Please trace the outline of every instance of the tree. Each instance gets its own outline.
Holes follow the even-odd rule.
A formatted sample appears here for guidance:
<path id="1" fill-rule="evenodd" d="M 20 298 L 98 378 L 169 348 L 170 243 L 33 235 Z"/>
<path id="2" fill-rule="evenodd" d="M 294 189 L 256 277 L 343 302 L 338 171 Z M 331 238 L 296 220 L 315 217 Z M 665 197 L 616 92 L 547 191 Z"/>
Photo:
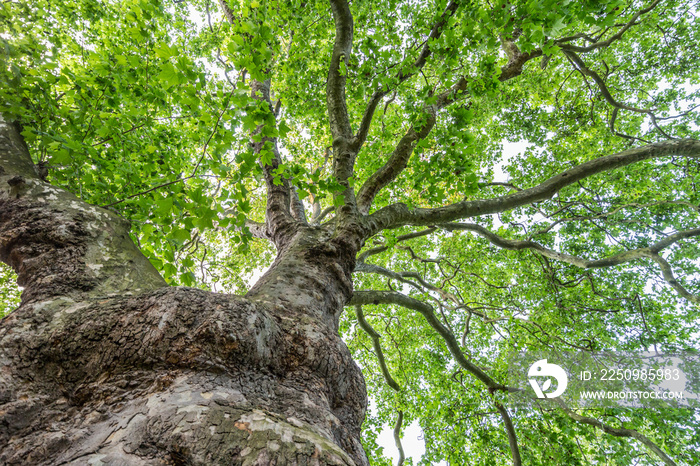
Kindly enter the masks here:
<path id="1" fill-rule="evenodd" d="M 542 410 L 511 408 L 506 399 L 507 352 L 560 347 L 577 350 L 686 351 L 698 347 L 698 155 L 697 4 L 680 1 L 477 1 L 385 2 L 234 0 L 162 3 L 157 0 L 8 2 L 0 6 L 3 42 L 0 100 L 0 259 L 12 268 L 22 289 L 20 305 L 5 317 L 0 328 L 0 461 L 4 464 L 369 464 L 388 464 L 375 440 L 380 426 L 394 423 L 398 448 L 403 425 L 417 419 L 426 434 L 426 462 L 443 459 L 452 464 L 698 464 L 698 414 L 688 408 L 634 410 L 621 408 L 580 412 L 564 405 Z M 244 294 L 217 293 L 242 290 L 254 269 L 270 267 Z M 522 153 L 502 157 L 503 141 L 526 142 Z M 7 307 L 13 307 L 10 271 L 2 271 Z M 367 415 L 366 380 L 378 408 Z"/>

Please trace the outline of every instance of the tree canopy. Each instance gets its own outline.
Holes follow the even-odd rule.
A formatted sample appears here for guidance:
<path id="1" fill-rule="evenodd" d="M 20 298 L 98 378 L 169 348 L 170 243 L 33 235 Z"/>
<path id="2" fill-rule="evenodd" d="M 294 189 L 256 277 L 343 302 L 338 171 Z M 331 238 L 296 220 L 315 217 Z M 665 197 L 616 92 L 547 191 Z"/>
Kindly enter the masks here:
<path id="1" fill-rule="evenodd" d="M 509 352 L 529 350 L 682 352 L 698 350 L 700 195 L 698 191 L 700 98 L 698 2 L 670 0 L 387 1 L 181 0 L 72 0 L 60 2 L 7 0 L 0 4 L 0 112 L 18 119 L 35 161 L 49 181 L 90 203 L 114 210 L 130 222 L 134 240 L 170 284 L 241 294 L 274 257 L 270 203 L 279 202 L 310 225 L 341 226 L 350 211 L 359 213 L 367 235 L 352 278 L 355 292 L 342 317 L 340 331 L 364 373 L 374 407 L 364 423 L 364 445 L 374 465 L 390 464 L 375 440 L 380 429 L 419 421 L 427 444 L 422 464 L 519 464 L 599 464 L 636 465 L 700 463 L 700 418 L 692 409 L 609 408 L 578 413 L 570 409 L 510 410 L 503 392 Z M 9 269 L 0 269 L 0 299 L 8 313 L 18 302 Z M 521 142 L 519 153 L 503 151 L 508 142 Z"/>

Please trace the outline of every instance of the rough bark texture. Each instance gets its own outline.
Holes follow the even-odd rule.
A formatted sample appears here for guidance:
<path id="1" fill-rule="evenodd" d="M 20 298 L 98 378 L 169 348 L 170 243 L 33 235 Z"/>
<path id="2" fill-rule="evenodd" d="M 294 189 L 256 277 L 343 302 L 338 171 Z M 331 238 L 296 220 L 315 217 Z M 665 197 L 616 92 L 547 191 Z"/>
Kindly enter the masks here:
<path id="1" fill-rule="evenodd" d="M 128 225 L 112 212 L 89 205 L 38 178 L 17 128 L 0 119 L 0 259 L 14 267 L 24 288 L 21 305 L 0 324 L 0 464 L 73 465 L 95 464 L 172 465 L 367 465 L 358 435 L 366 407 L 366 392 L 361 373 L 337 333 L 338 316 L 351 295 L 356 242 L 347 242 L 320 228 L 300 227 L 285 245 L 271 269 L 245 297 L 217 294 L 195 289 L 168 287 L 128 237 Z"/>

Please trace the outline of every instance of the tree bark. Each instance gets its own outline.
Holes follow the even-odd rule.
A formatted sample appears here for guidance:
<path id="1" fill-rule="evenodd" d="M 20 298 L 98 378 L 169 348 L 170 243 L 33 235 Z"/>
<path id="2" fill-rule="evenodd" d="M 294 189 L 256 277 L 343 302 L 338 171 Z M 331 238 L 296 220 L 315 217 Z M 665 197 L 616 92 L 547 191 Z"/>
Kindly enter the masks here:
<path id="1" fill-rule="evenodd" d="M 356 241 L 345 241 L 318 227 L 299 227 L 278 254 L 275 263 L 246 296 L 223 295 L 190 288 L 168 286 L 128 237 L 128 224 L 112 212 L 86 204 L 73 195 L 43 182 L 34 172 L 33 165 L 17 128 L 0 118 L 0 258 L 14 268 L 24 289 L 20 307 L 4 318 L 0 327 L 0 464 L 73 465 L 96 464 L 143 465 L 368 465 L 359 438 L 366 407 L 366 392 L 361 372 L 337 333 L 338 317 L 352 293 L 350 275 L 355 265 Z"/>

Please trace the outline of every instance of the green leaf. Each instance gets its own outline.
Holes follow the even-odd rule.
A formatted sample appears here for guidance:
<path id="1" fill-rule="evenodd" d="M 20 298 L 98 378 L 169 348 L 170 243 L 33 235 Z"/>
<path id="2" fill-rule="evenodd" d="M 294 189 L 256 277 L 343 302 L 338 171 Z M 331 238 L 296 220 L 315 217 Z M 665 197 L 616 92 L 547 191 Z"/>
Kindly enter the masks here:
<path id="1" fill-rule="evenodd" d="M 160 217 L 166 217 L 171 211 L 173 207 L 173 197 L 169 197 L 156 201 L 155 213 Z"/>

